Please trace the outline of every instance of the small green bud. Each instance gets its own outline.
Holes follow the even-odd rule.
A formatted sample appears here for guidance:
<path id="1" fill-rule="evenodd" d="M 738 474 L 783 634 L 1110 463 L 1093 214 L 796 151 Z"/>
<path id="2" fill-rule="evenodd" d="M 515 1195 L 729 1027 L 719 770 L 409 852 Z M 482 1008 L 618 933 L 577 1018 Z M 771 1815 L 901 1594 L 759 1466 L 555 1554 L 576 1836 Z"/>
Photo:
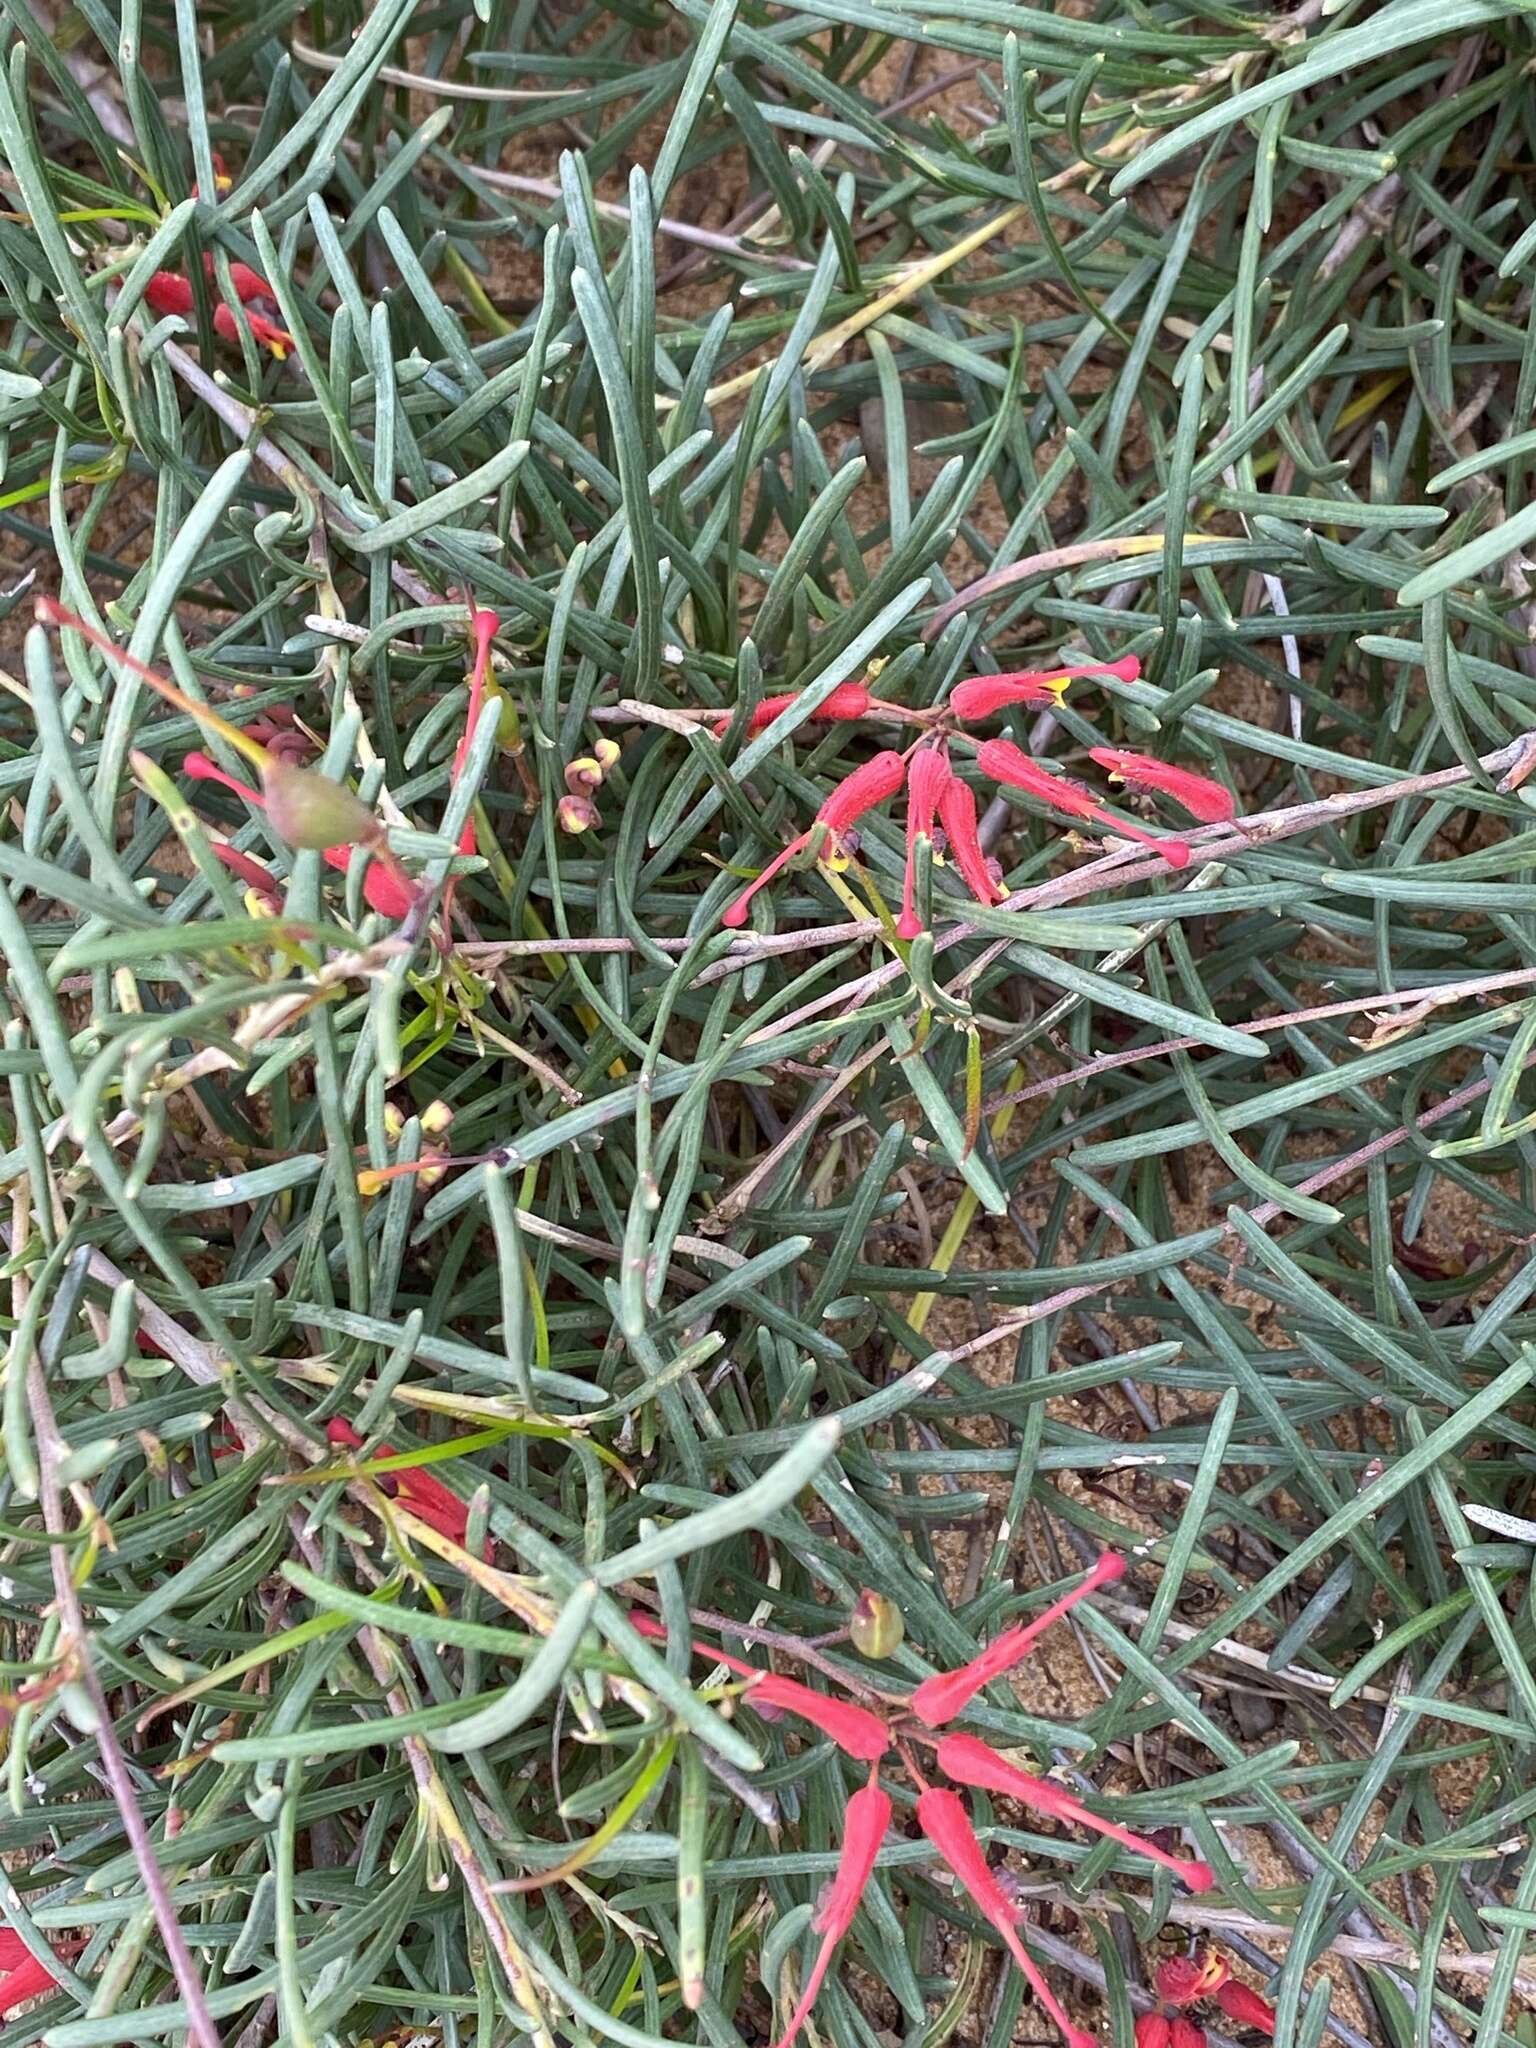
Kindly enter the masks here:
<path id="1" fill-rule="evenodd" d="M 904 1617 L 896 1603 L 883 1594 L 867 1589 L 859 1592 L 850 1617 L 849 1631 L 852 1642 L 862 1656 L 872 1659 L 883 1659 L 891 1656 L 902 1643 L 904 1636 Z"/>
<path id="2" fill-rule="evenodd" d="M 274 830 L 285 843 L 295 848 L 323 851 L 332 847 L 375 844 L 381 836 L 381 827 L 373 811 L 349 788 L 316 771 L 301 768 L 279 757 L 271 756 L 262 765 L 262 781 L 268 815 Z"/>

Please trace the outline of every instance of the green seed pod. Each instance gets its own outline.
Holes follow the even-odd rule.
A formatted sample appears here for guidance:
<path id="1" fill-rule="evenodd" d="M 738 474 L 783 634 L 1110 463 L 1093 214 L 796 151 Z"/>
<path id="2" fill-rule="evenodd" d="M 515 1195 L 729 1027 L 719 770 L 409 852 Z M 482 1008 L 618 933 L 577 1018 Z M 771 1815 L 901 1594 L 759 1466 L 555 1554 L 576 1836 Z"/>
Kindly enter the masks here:
<path id="1" fill-rule="evenodd" d="M 904 1617 L 896 1603 L 883 1594 L 866 1589 L 857 1596 L 850 1618 L 849 1631 L 854 1645 L 861 1655 L 873 1659 L 883 1659 L 892 1655 L 901 1644 L 904 1636 Z"/>
<path id="2" fill-rule="evenodd" d="M 485 701 L 498 701 L 501 707 L 497 732 L 497 746 L 505 751 L 515 748 L 520 741 L 520 727 L 517 705 L 511 695 L 493 678 L 487 680 L 484 693 Z"/>
<path id="3" fill-rule="evenodd" d="M 323 851 L 332 847 L 373 844 L 381 837 L 381 827 L 373 811 L 348 788 L 315 771 L 301 768 L 272 756 L 262 767 L 262 780 L 269 820 L 280 838 L 291 847 Z"/>

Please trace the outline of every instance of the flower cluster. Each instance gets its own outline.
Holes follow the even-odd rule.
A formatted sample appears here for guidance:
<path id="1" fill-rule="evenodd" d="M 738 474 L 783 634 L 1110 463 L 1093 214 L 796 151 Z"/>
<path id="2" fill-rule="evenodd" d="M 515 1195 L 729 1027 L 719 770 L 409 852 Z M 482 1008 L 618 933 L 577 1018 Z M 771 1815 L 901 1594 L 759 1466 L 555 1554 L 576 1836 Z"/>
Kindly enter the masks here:
<path id="1" fill-rule="evenodd" d="M 874 1694 L 888 1711 L 823 1694 L 799 1680 L 755 1666 L 713 1645 L 695 1645 L 696 1651 L 746 1678 L 745 1698 L 770 1718 L 787 1712 L 809 1724 L 869 1770 L 868 1780 L 847 1804 L 839 1862 L 811 1923 L 821 1939 L 815 1962 L 777 2048 L 790 2048 L 809 2015 L 838 1945 L 852 1924 L 894 1815 L 893 1802 L 879 1781 L 879 1766 L 894 1746 L 916 1792 L 915 1812 L 919 1829 L 1007 1949 L 1070 2048 L 1094 2048 L 1094 2037 L 1073 2024 L 1031 1957 L 1020 1933 L 1018 1910 L 993 1872 L 957 1786 L 999 1794 L 1040 1814 L 1088 1828 L 1171 1870 L 1194 1891 L 1209 1891 L 1216 1879 L 1206 1862 L 1174 1856 L 1154 1842 L 1094 1813 L 1057 1782 L 1027 1773 L 974 1736 L 961 1731 L 932 1734 L 964 1711 L 980 1689 L 1017 1666 L 1044 1632 L 1080 1600 L 1122 1577 L 1126 1566 L 1120 1555 L 1106 1552 L 1080 1584 L 1028 1623 L 1011 1627 L 966 1664 L 923 1681 L 904 1701 Z M 951 1785 L 929 1784 L 913 1754 L 915 1745 L 933 1750 L 936 1767 Z M 637 1612 L 630 1617 L 639 1630 L 656 1638 L 666 1633 L 653 1616 Z"/>
<path id="2" fill-rule="evenodd" d="M 1135 2027 L 1135 2048 L 1205 2048 L 1206 2036 L 1199 2024 L 1185 2016 L 1188 2009 L 1212 1998 L 1227 2018 L 1273 2037 L 1277 2017 L 1274 2008 L 1254 1990 L 1232 1977 L 1226 1961 L 1210 1951 L 1166 1959 L 1153 1973 L 1158 2005 L 1138 2017 Z"/>
<path id="3" fill-rule="evenodd" d="M 291 847 L 319 851 L 329 868 L 345 874 L 358 847 L 369 855 L 363 878 L 363 898 L 370 908 L 397 922 L 417 909 L 423 894 L 391 850 L 381 822 L 349 787 L 300 764 L 309 744 L 292 714 L 277 706 L 262 719 L 238 726 L 183 694 L 170 680 L 132 655 L 50 596 L 35 602 L 39 622 L 76 631 L 107 655 L 117 667 L 140 678 L 171 704 L 223 738 L 255 766 L 261 785 L 259 789 L 226 772 L 202 749 L 184 755 L 182 769 L 191 780 L 219 784 L 265 812 L 276 835 Z M 449 772 L 450 788 L 458 781 L 477 719 L 489 691 L 492 642 L 502 623 L 498 614 L 469 601 L 469 630 L 474 649 L 466 723 Z M 283 907 L 279 880 L 266 865 L 220 838 L 209 835 L 209 846 L 219 861 L 245 884 L 252 913 L 274 915 Z M 471 856 L 477 852 L 476 828 L 470 819 L 459 837 L 459 853 Z M 453 880 L 444 891 L 443 920 L 447 928 Z"/>
<path id="4" fill-rule="evenodd" d="M 230 280 L 243 309 L 244 320 L 257 344 L 268 349 L 279 362 L 294 349 L 293 335 L 255 307 L 267 304 L 275 310 L 275 297 L 268 282 L 243 262 L 230 262 Z M 193 311 L 195 296 L 192 281 L 182 273 L 160 269 L 152 275 L 144 291 L 145 301 L 156 314 L 188 315 Z M 220 300 L 213 310 L 213 329 L 222 340 L 239 341 L 240 324 L 232 307 Z M 204 270 L 211 282 L 216 277 L 212 254 L 204 254 Z"/>
<path id="5" fill-rule="evenodd" d="M 972 896 L 987 905 L 1005 894 L 979 840 L 975 794 L 951 762 L 952 742 L 974 746 L 974 765 L 989 781 L 1019 789 L 1055 812 L 1145 844 L 1176 868 L 1187 866 L 1192 853 L 1188 841 L 1151 832 L 1113 812 L 1083 784 L 1054 772 L 1002 737 L 977 741 L 955 727 L 980 722 L 1013 705 L 1054 703 L 1072 679 L 1097 674 L 1133 682 L 1141 673 L 1135 656 L 1117 662 L 973 677 L 958 684 L 937 718 L 918 718 L 928 729 L 905 754 L 883 750 L 836 784 L 809 827 L 782 849 L 722 914 L 729 929 L 744 925 L 753 896 L 790 862 L 807 851 L 835 865 L 848 857 L 846 837 L 859 818 L 905 785 L 907 796 L 906 859 L 898 936 L 910 941 L 923 930 L 916 902 L 916 879 L 923 843 L 936 846 L 938 829 Z M 1202 824 L 1227 822 L 1236 814 L 1232 795 L 1219 783 L 1151 756 L 1116 748 L 1093 748 L 1089 757 L 1115 781 L 1169 796 Z M 863 685 L 840 685 L 809 716 L 820 722 L 849 722 L 900 709 L 879 703 Z M 767 698 L 755 707 L 747 729 L 761 731 L 794 702 L 792 695 Z M 730 723 L 726 718 L 714 726 L 718 738 Z"/>

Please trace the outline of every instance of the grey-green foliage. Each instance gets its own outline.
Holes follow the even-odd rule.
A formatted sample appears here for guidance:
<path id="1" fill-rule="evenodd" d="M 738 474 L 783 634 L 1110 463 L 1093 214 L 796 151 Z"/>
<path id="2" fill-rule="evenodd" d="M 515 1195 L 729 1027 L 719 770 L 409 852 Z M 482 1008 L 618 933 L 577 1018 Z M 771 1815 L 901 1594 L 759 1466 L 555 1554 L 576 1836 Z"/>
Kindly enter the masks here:
<path id="1" fill-rule="evenodd" d="M 1531 7 L 1472 0 L 1271 8 L 1113 0 L 1070 11 L 978 0 L 651 0 L 34 11 L 2 0 L 10 35 L 0 91 L 0 519 L 9 552 L 0 723 L 0 1105 L 8 1355 L 2 1407 L 8 1913 L 29 1947 L 80 1935 L 44 2012 L 0 2027 L 0 2048 L 196 2038 L 358 2043 L 417 2025 L 446 2048 L 558 2034 L 634 2044 L 772 2037 L 767 1997 L 808 1968 L 804 1909 L 834 1862 L 853 1774 L 829 1747 L 723 1699 L 684 1640 L 697 1610 L 819 1635 L 871 1586 L 906 1615 L 887 1690 L 967 1656 L 1104 1543 L 1138 1541 L 1132 1578 L 1089 1622 L 1101 1703 L 1074 1717 L 1031 1674 L 976 1709 L 991 1736 L 1112 1784 L 1132 1822 L 1185 1828 L 1216 1867 L 1227 1952 L 1273 1973 L 1281 2042 L 1359 2039 L 1309 1973 L 1337 1953 L 1381 2042 L 1502 2041 L 1533 1897 L 1531 1611 L 1536 841 L 1523 784 L 1536 691 L 1526 559 L 1536 351 Z M 1261 826 L 1208 832 L 1190 867 L 1090 859 L 1028 798 L 987 819 L 1013 905 L 966 916 L 952 863 L 919 864 L 935 938 L 898 949 L 899 810 L 865 817 L 852 867 L 792 869 L 733 940 L 720 911 L 893 723 L 826 727 L 811 715 L 846 680 L 924 712 L 963 674 L 1055 665 L 1062 649 L 1144 667 L 997 726 L 1107 789 L 1083 750 L 1113 740 L 1215 776 Z M 24 635 L 33 588 L 61 599 L 203 702 L 314 735 L 327 773 L 355 780 L 425 893 L 403 931 L 373 909 L 366 860 L 289 852 L 258 807 L 181 769 L 190 748 L 241 761 L 76 636 Z M 853 1938 L 872 1975 L 828 1986 L 818 2023 L 843 2048 L 881 2033 L 940 2048 L 975 2007 L 989 2048 L 1011 2038 L 1018 1995 L 978 1996 L 989 1939 L 895 1835 Z M 1119 1851 L 992 1813 L 983 1830 L 1049 1882 L 1096 1891 L 1106 2007 L 1074 1949 L 1075 2001 L 1125 2023 L 1181 1906 Z M 196 1973 L 191 2002 L 99 1758 L 116 1740 Z M 497 612 L 493 704 L 470 724 L 468 598 Z M 237 264 L 269 278 L 282 360 L 238 317 Z M 116 1734 L 101 1729 L 52 1564 L 63 1558 Z M 493 1894 L 584 1844 L 575 1883 Z M 191 278 L 191 309 L 165 314 L 162 270 Z M 636 1596 L 666 1617 L 664 1647 L 633 1626 Z M 752 734 L 762 696 L 803 696 Z"/>

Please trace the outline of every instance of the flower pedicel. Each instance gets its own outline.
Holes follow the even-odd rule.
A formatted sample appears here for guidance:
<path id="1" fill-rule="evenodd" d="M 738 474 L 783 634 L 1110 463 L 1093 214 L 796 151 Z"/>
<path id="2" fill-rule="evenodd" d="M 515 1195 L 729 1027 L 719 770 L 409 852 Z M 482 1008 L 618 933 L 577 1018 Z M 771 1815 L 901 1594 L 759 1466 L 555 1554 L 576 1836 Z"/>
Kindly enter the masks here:
<path id="1" fill-rule="evenodd" d="M 875 1866 L 881 1840 L 892 1819 L 892 1806 L 877 1782 L 879 1761 L 895 1746 L 915 1786 L 917 1824 L 1006 1947 L 1072 2048 L 1092 2048 L 1093 2037 L 1073 2025 L 1026 1950 L 1016 1911 L 990 1867 L 959 1791 L 929 1784 L 913 1763 L 912 1744 L 932 1747 L 938 1770 L 957 1784 L 1000 1794 L 1051 1818 L 1087 1828 L 1170 1870 L 1197 1893 L 1214 1888 L 1214 1873 L 1202 1860 L 1177 1857 L 1132 1831 L 1093 1813 L 1063 1786 L 1025 1771 L 962 1730 L 937 1737 L 925 1733 L 961 1713 L 982 1687 L 1019 1665 L 1043 1631 L 1085 1597 L 1124 1575 L 1124 1559 L 1107 1552 L 1080 1583 L 1029 1623 L 1009 1629 L 962 1667 L 927 1679 L 905 1702 L 884 1700 L 890 1714 L 821 1693 L 805 1683 L 760 1668 L 712 1644 L 694 1643 L 695 1654 L 721 1663 L 747 1680 L 743 1697 L 770 1718 L 788 1712 L 807 1722 L 851 1757 L 872 1767 L 868 1785 L 848 1803 L 837 1870 L 812 1924 L 824 1939 L 799 2002 L 776 2048 L 791 2048 L 822 1984 L 836 1944 L 848 1930 Z M 646 1636 L 664 1639 L 665 1629 L 653 1615 L 634 1611 L 629 1619 Z M 1139 2048 L 1172 2048 L 1164 2041 L 1139 2043 Z"/>

